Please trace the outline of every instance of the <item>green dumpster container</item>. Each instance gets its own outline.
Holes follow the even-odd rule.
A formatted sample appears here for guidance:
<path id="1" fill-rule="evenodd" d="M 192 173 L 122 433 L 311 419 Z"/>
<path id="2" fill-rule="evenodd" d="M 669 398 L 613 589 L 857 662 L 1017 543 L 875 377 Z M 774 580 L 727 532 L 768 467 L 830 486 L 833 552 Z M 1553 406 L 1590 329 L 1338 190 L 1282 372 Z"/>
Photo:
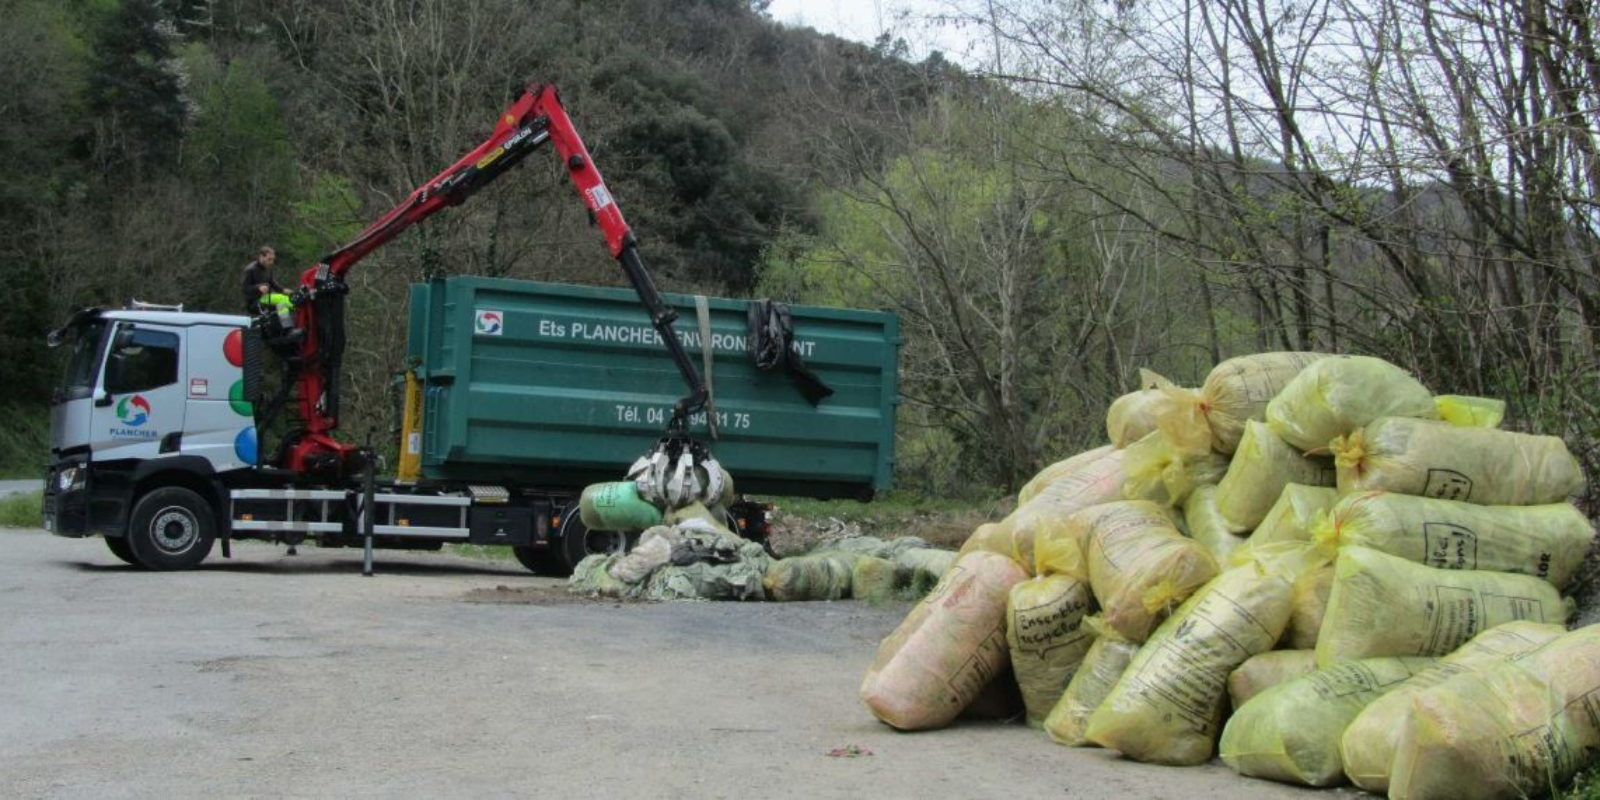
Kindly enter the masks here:
<path id="1" fill-rule="evenodd" d="M 662 434 L 674 403 L 687 389 L 632 290 L 472 277 L 453 277 L 411 287 L 408 351 L 424 384 L 422 466 L 424 478 L 573 487 L 620 479 L 626 467 Z M 807 366 L 835 392 L 814 406 L 803 397 L 786 370 L 758 371 L 747 347 L 747 301 L 711 298 L 709 302 L 718 439 L 711 439 L 704 413 L 692 420 L 691 435 L 707 443 L 746 493 L 826 498 L 868 497 L 889 487 L 893 464 L 899 325 L 894 314 L 791 305 L 795 344 Z M 698 368 L 703 361 L 694 298 L 667 294 L 680 316 L 675 329 Z"/>

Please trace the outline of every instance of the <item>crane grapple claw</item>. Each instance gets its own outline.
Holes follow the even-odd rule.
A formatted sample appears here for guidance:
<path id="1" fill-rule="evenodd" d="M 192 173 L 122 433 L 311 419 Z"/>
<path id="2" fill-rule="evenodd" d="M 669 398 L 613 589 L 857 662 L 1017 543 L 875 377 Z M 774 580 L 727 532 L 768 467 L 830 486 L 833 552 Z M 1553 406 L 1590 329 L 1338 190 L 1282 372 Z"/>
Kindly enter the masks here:
<path id="1" fill-rule="evenodd" d="M 673 510 L 698 503 L 711 507 L 722 501 L 726 483 L 722 467 L 703 444 L 682 435 L 668 435 L 659 440 L 652 448 L 633 462 L 626 475 L 626 480 L 635 482 L 642 498 L 664 509 Z"/>

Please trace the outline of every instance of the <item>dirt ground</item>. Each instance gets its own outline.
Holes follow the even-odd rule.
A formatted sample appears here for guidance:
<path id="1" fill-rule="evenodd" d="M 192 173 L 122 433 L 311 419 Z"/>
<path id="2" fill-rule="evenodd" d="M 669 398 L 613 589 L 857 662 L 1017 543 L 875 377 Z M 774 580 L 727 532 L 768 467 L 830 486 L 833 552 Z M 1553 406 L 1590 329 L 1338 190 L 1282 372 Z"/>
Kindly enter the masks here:
<path id="1" fill-rule="evenodd" d="M 14 529 L 0 533 L 0 777 L 3 798 L 256 795 L 334 796 L 849 797 L 1085 797 L 1214 798 L 1307 796 L 1311 793 L 1238 777 L 1222 766 L 1174 770 L 1122 761 L 1109 753 L 1056 747 L 1042 734 L 1013 724 L 967 723 L 939 732 L 900 735 L 876 722 L 856 698 L 857 684 L 881 637 L 896 626 L 907 606 L 856 603 L 744 604 L 723 603 L 627 604 L 570 598 L 556 580 L 533 577 L 512 566 L 439 555 L 383 554 L 378 577 L 361 578 L 356 552 L 242 546 L 231 563 L 215 556 L 198 572 L 148 574 L 117 563 L 98 540 L 67 540 Z"/>

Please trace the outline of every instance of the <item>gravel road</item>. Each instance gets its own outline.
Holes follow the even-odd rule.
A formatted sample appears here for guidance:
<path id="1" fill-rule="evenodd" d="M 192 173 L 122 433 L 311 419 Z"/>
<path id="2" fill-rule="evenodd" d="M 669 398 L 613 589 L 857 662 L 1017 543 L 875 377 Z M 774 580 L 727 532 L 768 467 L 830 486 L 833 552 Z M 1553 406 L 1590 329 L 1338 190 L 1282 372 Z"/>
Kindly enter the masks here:
<path id="1" fill-rule="evenodd" d="M 513 567 L 434 554 L 382 554 L 378 578 L 359 577 L 359 553 L 304 547 L 296 558 L 264 545 L 240 545 L 230 563 L 215 556 L 198 572 L 151 574 L 122 565 L 96 540 L 64 540 L 31 530 L 0 533 L 0 797 L 87 797 L 261 795 L 342 796 L 767 797 L 1067 797 L 1220 798 L 1308 796 L 1312 793 L 1240 778 L 1221 766 L 1171 769 L 1125 762 L 1105 752 L 1061 748 L 1022 726 L 970 722 L 938 733 L 898 734 L 876 722 L 855 697 L 859 680 L 881 637 L 895 627 L 907 607 L 857 603 L 743 604 L 720 603 L 624 604 L 570 599 L 555 580 L 533 577 Z M 834 758 L 827 752 L 850 744 L 870 749 L 871 757 Z"/>
<path id="2" fill-rule="evenodd" d="M 43 484 L 42 480 L 34 479 L 25 479 L 21 480 L 0 480 L 0 498 L 12 494 L 24 493 L 36 491 L 42 488 Z"/>

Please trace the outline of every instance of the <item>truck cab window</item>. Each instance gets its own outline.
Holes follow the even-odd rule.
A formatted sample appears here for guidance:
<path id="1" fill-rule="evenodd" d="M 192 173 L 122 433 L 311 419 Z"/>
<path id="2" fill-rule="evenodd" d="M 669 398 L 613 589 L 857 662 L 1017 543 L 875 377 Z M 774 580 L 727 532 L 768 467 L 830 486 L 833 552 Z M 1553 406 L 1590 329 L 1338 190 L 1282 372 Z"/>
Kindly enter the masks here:
<path id="1" fill-rule="evenodd" d="M 99 366 L 103 336 L 106 326 L 105 322 L 97 320 L 72 328 L 71 350 L 60 382 L 51 400 L 57 403 L 89 397 L 93 389 Z"/>
<path id="2" fill-rule="evenodd" d="M 175 383 L 178 379 L 178 366 L 179 336 L 173 333 L 138 328 L 124 327 L 117 330 L 105 369 L 104 388 L 109 395 L 117 395 L 150 390 Z"/>

